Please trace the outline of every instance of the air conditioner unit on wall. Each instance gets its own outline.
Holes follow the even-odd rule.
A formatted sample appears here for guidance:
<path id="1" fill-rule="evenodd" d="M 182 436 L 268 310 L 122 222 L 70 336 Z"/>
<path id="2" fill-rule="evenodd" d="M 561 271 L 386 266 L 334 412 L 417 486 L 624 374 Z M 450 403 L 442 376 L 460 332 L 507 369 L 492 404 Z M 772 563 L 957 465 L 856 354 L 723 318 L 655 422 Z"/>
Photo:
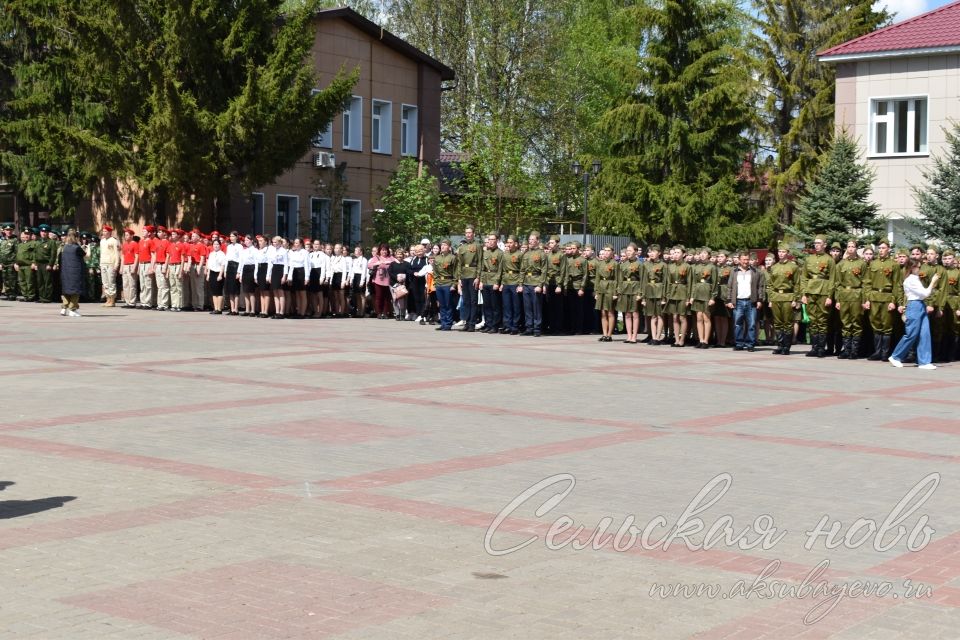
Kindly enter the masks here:
<path id="1" fill-rule="evenodd" d="M 314 166 L 318 168 L 335 168 L 336 164 L 336 159 L 335 154 L 326 152 L 321 152 L 314 155 Z"/>

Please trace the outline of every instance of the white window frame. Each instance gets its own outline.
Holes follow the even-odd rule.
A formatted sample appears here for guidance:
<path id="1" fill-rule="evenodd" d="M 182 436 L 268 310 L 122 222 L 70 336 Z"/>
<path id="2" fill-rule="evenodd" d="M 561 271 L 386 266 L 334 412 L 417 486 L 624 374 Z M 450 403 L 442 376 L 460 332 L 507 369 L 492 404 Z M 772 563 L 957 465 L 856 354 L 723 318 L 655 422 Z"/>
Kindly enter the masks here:
<path id="1" fill-rule="evenodd" d="M 419 108 L 415 105 L 401 104 L 401 156 L 419 157 Z M 411 109 L 413 118 L 408 117 Z"/>
<path id="2" fill-rule="evenodd" d="M 388 155 L 392 155 L 392 102 L 378 99 L 371 100 L 371 147 L 373 152 Z M 381 113 L 377 116 L 376 111 L 376 107 L 380 107 Z"/>
<path id="3" fill-rule="evenodd" d="M 280 212 L 279 201 L 281 197 L 292 199 L 295 205 L 292 214 L 294 218 L 294 229 L 295 233 L 289 238 L 291 240 L 299 235 L 299 196 L 291 194 L 277 193 L 275 199 L 275 210 L 276 216 L 275 220 L 276 234 L 287 239 L 287 233 L 290 227 L 290 219 L 287 220 L 286 228 L 280 229 Z"/>
<path id="4" fill-rule="evenodd" d="M 363 147 L 362 145 L 363 99 L 361 96 L 352 96 L 350 102 L 348 109 L 343 112 L 342 120 L 343 128 L 341 139 L 343 149 L 351 151 L 362 151 Z"/>
<path id="5" fill-rule="evenodd" d="M 311 233 L 313 233 L 314 219 L 314 203 L 318 201 L 322 201 L 327 203 L 327 220 L 326 228 L 324 231 L 322 215 L 316 224 L 318 232 L 313 239 L 328 242 L 330 241 L 330 225 L 332 214 L 332 202 L 330 198 L 310 196 L 310 203 L 311 227 Z"/>
<path id="6" fill-rule="evenodd" d="M 362 240 L 362 201 L 358 199 L 344 198 L 341 202 L 340 219 L 341 217 L 341 244 L 346 245 L 350 245 L 351 251 L 353 245 L 360 243 Z M 344 219 L 344 206 L 348 203 L 356 203 L 358 215 L 358 237 L 355 239 L 351 238 L 349 242 L 347 240 L 347 226 Z"/>
<path id="7" fill-rule="evenodd" d="M 929 109 L 930 103 L 928 95 L 903 95 L 871 97 L 868 102 L 867 117 L 869 136 L 868 158 L 903 157 L 924 157 L 929 156 L 929 130 L 930 114 Z M 900 101 L 908 101 L 906 128 L 906 146 L 909 151 L 901 152 L 894 151 L 896 143 L 896 107 L 895 103 Z M 916 122 L 916 105 L 917 101 L 922 101 L 924 105 L 922 128 L 923 140 L 919 151 L 914 150 L 916 146 L 915 134 Z M 886 122 L 885 151 L 881 152 L 877 151 L 878 147 L 877 125 Z M 888 103 L 887 113 L 881 116 L 877 115 L 878 105 L 884 102 Z"/>
<path id="8" fill-rule="evenodd" d="M 261 234 L 265 233 L 265 194 L 262 192 L 251 192 L 250 196 L 251 200 L 251 233 L 255 234 L 259 233 Z M 258 197 L 260 201 L 260 230 L 257 229 L 256 220 L 253 204 Z"/>
<path id="9" fill-rule="evenodd" d="M 333 122 L 331 121 L 324 130 L 318 131 L 312 141 L 312 145 L 316 148 L 331 149 L 333 148 Z M 318 89 L 312 89 L 310 94 L 315 95 L 322 91 Z"/>

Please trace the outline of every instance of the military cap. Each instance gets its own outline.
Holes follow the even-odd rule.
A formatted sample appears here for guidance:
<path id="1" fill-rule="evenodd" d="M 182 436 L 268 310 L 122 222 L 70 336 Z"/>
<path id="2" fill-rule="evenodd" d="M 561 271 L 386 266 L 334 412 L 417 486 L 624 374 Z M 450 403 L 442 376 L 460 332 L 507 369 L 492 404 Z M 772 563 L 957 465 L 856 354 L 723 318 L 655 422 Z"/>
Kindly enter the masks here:
<path id="1" fill-rule="evenodd" d="M 838 249 L 836 250 L 842 250 L 843 247 L 841 245 L 838 241 L 835 241 L 830 244 L 830 250 Z"/>
<path id="2" fill-rule="evenodd" d="M 568 243 L 578 249 L 582 248 L 582 246 L 580 242 L 578 241 L 574 241 L 570 243 Z"/>
<path id="3" fill-rule="evenodd" d="M 556 242 L 560 242 L 560 236 L 555 234 L 550 236 L 549 240 L 552 241 Z"/>
<path id="4" fill-rule="evenodd" d="M 648 251 L 660 251 L 661 249 L 660 245 L 658 244 L 649 244 L 647 248 Z"/>
<path id="5" fill-rule="evenodd" d="M 895 255 L 909 256 L 909 251 L 905 248 L 901 247 L 896 249 Z"/>
<path id="6" fill-rule="evenodd" d="M 716 255 L 720 255 L 729 256 L 730 254 L 731 253 L 727 250 L 721 248 L 716 251 Z"/>
<path id="7" fill-rule="evenodd" d="M 855 246 L 860 247 L 861 243 L 857 238 L 853 237 L 849 237 L 846 241 L 847 246 L 848 245 L 852 242 Z"/>
<path id="8" fill-rule="evenodd" d="M 915 249 L 922 252 L 924 251 L 924 247 L 918 244 L 915 244 L 910 246 L 909 251 L 912 251 L 911 252 Z"/>
<path id="9" fill-rule="evenodd" d="M 8 222 L 9 223 L 4 223 L 2 227 L 5 230 L 11 230 L 15 229 L 13 224 Z"/>
<path id="10" fill-rule="evenodd" d="M 938 246 L 930 244 L 929 246 L 928 244 L 926 251 L 928 251 L 932 250 L 938 253 L 940 252 L 940 248 Z"/>
<path id="11" fill-rule="evenodd" d="M 449 246 L 452 246 L 451 240 L 449 238 L 445 238 L 440 240 L 439 244 L 441 245 L 445 244 Z"/>
<path id="12" fill-rule="evenodd" d="M 594 246 L 590 243 L 588 243 L 583 246 L 584 249 L 588 249 L 593 250 L 594 248 Z"/>
<path id="13" fill-rule="evenodd" d="M 51 228 L 50 225 L 43 223 L 45 224 L 41 224 L 36 228 L 40 231 L 50 231 Z"/>
<path id="14" fill-rule="evenodd" d="M 827 236 L 822 234 L 821 234 L 816 235 L 814 239 L 815 243 L 817 241 L 825 243 L 828 241 Z"/>
<path id="15" fill-rule="evenodd" d="M 956 254 L 955 250 L 951 248 L 948 248 L 943 251 L 942 256 L 955 256 Z"/>
<path id="16" fill-rule="evenodd" d="M 604 250 L 608 250 L 613 251 L 614 249 L 614 247 L 610 244 L 605 244 L 602 249 Z"/>
<path id="17" fill-rule="evenodd" d="M 30 233 L 36 235 L 39 231 L 40 230 L 36 227 L 31 227 L 28 229 Z"/>
<path id="18" fill-rule="evenodd" d="M 789 243 L 785 241 L 781 241 L 778 245 L 778 250 L 789 251 L 791 250 L 791 247 Z"/>
<path id="19" fill-rule="evenodd" d="M 518 242 L 518 239 L 516 235 L 515 234 L 511 234 L 507 236 L 507 240 L 508 242 L 511 241 Z"/>

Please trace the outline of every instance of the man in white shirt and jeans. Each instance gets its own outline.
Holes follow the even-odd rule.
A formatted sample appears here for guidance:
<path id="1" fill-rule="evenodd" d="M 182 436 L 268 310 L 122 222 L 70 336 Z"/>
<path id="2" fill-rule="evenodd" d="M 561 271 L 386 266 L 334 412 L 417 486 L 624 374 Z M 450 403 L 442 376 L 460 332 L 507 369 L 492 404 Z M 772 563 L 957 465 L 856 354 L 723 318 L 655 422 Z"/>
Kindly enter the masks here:
<path id="1" fill-rule="evenodd" d="M 738 258 L 738 268 L 729 278 L 726 294 L 727 307 L 733 310 L 735 337 L 735 351 L 746 350 L 750 352 L 755 352 L 757 335 L 756 324 L 756 318 L 757 310 L 761 308 L 765 291 L 764 274 L 750 265 L 750 254 L 746 251 L 741 251 Z"/>

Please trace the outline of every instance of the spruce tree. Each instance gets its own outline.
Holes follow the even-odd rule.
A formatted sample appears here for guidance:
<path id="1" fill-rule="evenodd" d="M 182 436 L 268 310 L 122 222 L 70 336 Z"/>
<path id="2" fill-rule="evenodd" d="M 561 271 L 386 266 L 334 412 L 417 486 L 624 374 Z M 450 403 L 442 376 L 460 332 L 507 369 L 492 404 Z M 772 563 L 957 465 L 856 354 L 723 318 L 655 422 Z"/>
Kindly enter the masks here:
<path id="1" fill-rule="evenodd" d="M 667 0 L 661 4 L 627 8 L 638 28 L 633 42 L 639 54 L 629 92 L 600 118 L 599 129 L 607 144 L 607 157 L 597 183 L 598 192 L 591 210 L 592 227 L 614 233 L 626 233 L 649 240 L 701 243 L 709 240 L 729 226 L 740 222 L 744 210 L 736 177 L 748 145 L 745 133 L 751 122 L 753 86 L 749 65 L 743 53 L 741 17 L 734 5 L 723 1 Z"/>
<path id="2" fill-rule="evenodd" d="M 844 243 L 851 233 L 873 241 L 884 228 L 884 219 L 878 214 L 879 206 L 870 200 L 874 173 L 861 159 L 858 145 L 843 131 L 837 134 L 830 148 L 821 158 L 821 167 L 807 190 L 799 197 L 794 225 L 785 227 L 788 232 L 808 242 L 817 234 L 825 234 L 830 242 L 837 241 Z"/>
<path id="3" fill-rule="evenodd" d="M 947 145 L 945 154 L 935 157 L 933 166 L 922 171 L 927 184 L 913 189 L 914 196 L 918 212 L 922 215 L 913 222 L 926 237 L 917 240 L 935 239 L 955 248 L 960 248 L 960 124 L 954 124 L 952 131 L 946 131 Z"/>
<path id="4" fill-rule="evenodd" d="M 381 208 L 374 213 L 372 230 L 375 243 L 386 243 L 392 246 L 407 246 L 425 237 L 435 241 L 450 232 L 444 213 L 444 205 L 437 178 L 426 170 L 421 172 L 417 159 L 405 158 L 398 163 L 397 168 L 381 195 Z"/>

